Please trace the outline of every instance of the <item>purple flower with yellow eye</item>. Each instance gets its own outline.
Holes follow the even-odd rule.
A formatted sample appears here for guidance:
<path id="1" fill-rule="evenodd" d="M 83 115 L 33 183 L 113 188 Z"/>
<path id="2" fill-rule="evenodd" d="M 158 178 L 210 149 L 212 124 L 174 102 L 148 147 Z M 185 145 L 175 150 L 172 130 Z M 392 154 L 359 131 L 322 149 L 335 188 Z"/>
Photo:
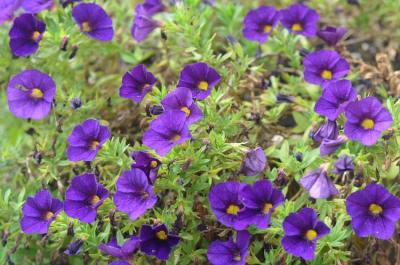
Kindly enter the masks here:
<path id="1" fill-rule="evenodd" d="M 180 78 L 178 83 L 177 88 L 185 87 L 191 90 L 193 98 L 200 100 L 202 100 L 209 96 L 213 87 L 214 87 L 220 82 L 221 78 L 215 69 L 210 67 L 206 63 L 200 62 L 197 63 L 186 65 L 180 74 Z"/>
<path id="2" fill-rule="evenodd" d="M 123 77 L 122 82 L 122 86 L 120 87 L 119 94 L 121 97 L 130 99 L 135 102 L 138 103 L 142 101 L 146 94 L 150 92 L 157 81 L 157 80 L 151 72 L 149 72 L 143 64 L 138 64 L 140 65 L 135 66 L 132 70 L 126 73 Z"/>
<path id="3" fill-rule="evenodd" d="M 13 24 L 9 32 L 9 36 L 10 40 L 9 45 L 12 52 L 15 56 L 20 56 L 25 57 L 30 55 L 34 53 L 38 50 L 40 42 L 46 29 L 46 24 L 31 14 L 22 14 L 14 20 Z"/>
<path id="4" fill-rule="evenodd" d="M 81 31 L 86 35 L 94 39 L 106 42 L 112 40 L 114 35 L 113 27 L 111 18 L 105 11 L 102 7 L 94 3 L 81 3 L 72 9 L 72 15 L 74 19 L 79 26 Z"/>
<path id="5" fill-rule="evenodd" d="M 94 159 L 104 143 L 111 137 L 111 133 L 107 126 L 102 126 L 98 120 L 94 119 L 89 119 L 80 124 L 76 125 L 73 130 L 71 134 L 68 138 L 68 143 L 67 156 L 70 161 L 90 161 L 94 160 Z"/>
<path id="6" fill-rule="evenodd" d="M 387 240 L 391 238 L 395 232 L 396 224 L 400 218 L 400 199 L 393 195 L 384 187 L 378 184 L 368 184 L 365 189 L 354 192 L 346 199 L 346 207 L 348 214 L 352 217 L 351 224 L 357 236 L 362 237 L 374 236 L 379 239 Z"/>
<path id="7" fill-rule="evenodd" d="M 327 120 L 329 121 L 321 125 L 319 129 L 312 135 L 313 140 L 318 141 L 316 142 L 321 142 L 325 139 L 335 140 L 338 138 L 339 134 L 339 130 L 336 122 L 335 121 Z"/>
<path id="8" fill-rule="evenodd" d="M 143 144 L 155 150 L 160 156 L 164 156 L 176 145 L 181 144 L 192 138 L 186 122 L 186 114 L 182 111 L 166 111 L 151 122 L 148 130 L 144 133 L 142 141 L 143 141 Z"/>
<path id="9" fill-rule="evenodd" d="M 150 256 L 154 256 L 161 260 L 167 260 L 169 257 L 172 250 L 180 241 L 180 237 L 169 233 L 167 228 L 165 224 L 159 224 L 154 226 L 146 225 L 142 225 L 140 232 L 140 250 L 144 253 Z"/>
<path id="10" fill-rule="evenodd" d="M 143 151 L 136 151 L 131 154 L 131 156 L 135 161 L 134 165 L 133 163 L 132 165 L 132 169 L 137 168 L 142 170 L 146 175 L 150 184 L 152 184 L 156 181 L 158 171 L 161 165 L 161 161 L 150 155 L 147 152 Z"/>
<path id="11" fill-rule="evenodd" d="M 24 233 L 29 234 L 37 233 L 40 234 L 46 234 L 51 223 L 56 217 L 59 212 L 63 210 L 63 205 L 61 201 L 53 197 L 48 190 L 42 190 L 33 197 L 28 197 L 22 209 L 23 216 L 21 220 L 21 228 Z"/>
<path id="12" fill-rule="evenodd" d="M 228 241 L 222 242 L 224 241 L 217 240 L 211 243 L 208 248 L 207 255 L 209 262 L 213 265 L 245 265 L 249 250 L 250 238 L 250 234 L 246 231 L 238 231 L 237 234 L 236 243 L 231 236 Z"/>
<path id="13" fill-rule="evenodd" d="M 304 189 L 308 190 L 312 198 L 319 199 L 326 199 L 330 197 L 338 194 L 338 191 L 330 178 L 327 174 L 327 165 L 322 165 L 317 169 L 310 172 L 304 176 L 300 179 L 300 183 Z"/>
<path id="14" fill-rule="evenodd" d="M 66 192 L 65 198 L 64 209 L 66 214 L 72 218 L 76 218 L 83 222 L 87 223 L 91 223 L 95 221 L 97 213 L 97 209 L 103 202 L 107 198 L 109 193 L 107 189 L 102 185 L 97 182 L 95 174 L 89 173 L 84 173 L 84 174 L 77 176 L 73 178 L 69 187 Z"/>
<path id="15" fill-rule="evenodd" d="M 340 41 L 347 32 L 347 29 L 345 28 L 338 28 L 329 26 L 325 28 L 318 30 L 317 35 L 318 37 L 324 41 L 329 45 L 334 46 Z"/>
<path id="16" fill-rule="evenodd" d="M 256 148 L 248 151 L 245 156 L 242 162 L 240 171 L 245 175 L 248 176 L 254 176 L 262 172 L 266 167 L 267 160 L 264 151 L 260 146 Z"/>
<path id="17" fill-rule="evenodd" d="M 14 12 L 21 6 L 22 0 L 3 0 L 1 1 L 0 2 L 0 26 L 6 21 L 11 20 L 14 16 Z"/>
<path id="18" fill-rule="evenodd" d="M 281 10 L 281 21 L 282 25 L 290 31 L 296 34 L 300 34 L 308 37 L 312 37 L 316 35 L 317 29 L 317 25 L 319 20 L 319 16 L 317 12 L 305 5 L 300 3 L 296 3 L 291 5 L 285 9 Z"/>
<path id="19" fill-rule="evenodd" d="M 279 11 L 273 6 L 261 6 L 256 9 L 250 10 L 244 19 L 243 25 L 244 23 L 243 33 L 244 37 L 249 40 L 256 41 L 260 43 L 265 43 L 270 35 L 271 35 L 274 28 L 279 21 L 280 15 Z"/>
<path id="20" fill-rule="evenodd" d="M 181 87 L 172 92 L 168 93 L 165 97 L 161 102 L 161 103 L 165 110 L 181 111 L 181 112 L 185 113 L 186 117 L 186 121 L 188 125 L 196 122 L 202 119 L 203 113 L 201 110 L 193 100 L 191 91 L 187 88 Z"/>
<path id="21" fill-rule="evenodd" d="M 331 50 L 321 50 L 310 53 L 305 57 L 303 62 L 304 66 L 304 78 L 306 82 L 313 84 L 324 86 L 331 81 L 338 80 L 346 76 L 350 69 L 348 62 L 343 58 L 335 51 Z"/>
<path id="22" fill-rule="evenodd" d="M 316 241 L 330 233 L 330 229 L 323 222 L 318 219 L 317 214 L 315 210 L 310 208 L 303 208 L 298 212 L 289 214 L 284 220 L 283 225 L 285 235 L 282 240 L 282 244 L 284 249 L 291 254 L 298 257 L 301 257 L 306 260 L 310 260 L 314 259 L 315 253 Z"/>
<path id="23" fill-rule="evenodd" d="M 138 237 L 132 236 L 129 239 L 124 242 L 122 246 L 118 245 L 116 238 L 112 238 L 112 240 L 106 244 L 100 244 L 98 248 L 99 248 L 99 250 L 115 258 L 119 259 L 120 260 L 110 263 L 115 265 L 120 264 L 120 265 L 125 264 L 129 265 L 131 264 L 129 262 L 133 259 L 134 255 L 138 250 L 140 245 L 140 240 Z"/>
<path id="24" fill-rule="evenodd" d="M 132 26 L 131 30 L 131 34 L 136 41 L 140 42 L 146 39 L 150 33 L 156 29 L 156 28 L 161 26 L 161 23 L 158 21 L 153 19 L 143 5 L 137 5 L 135 10 L 136 12 Z"/>
<path id="25" fill-rule="evenodd" d="M 54 4 L 54 1 L 52 0 L 24 0 L 22 4 L 23 9 L 28 13 L 36 14 L 39 13 L 44 10 L 52 8 Z"/>
<path id="26" fill-rule="evenodd" d="M 52 78 L 46 74 L 33 69 L 23 71 L 14 76 L 10 81 L 7 88 L 7 97 L 9 109 L 16 117 L 26 119 L 41 119 L 47 116 L 52 108 L 52 104 L 55 94 L 56 86 Z"/>
<path id="27" fill-rule="evenodd" d="M 385 109 L 377 98 L 373 97 L 368 97 L 358 101 L 348 104 L 345 112 L 346 120 L 347 118 L 344 128 L 344 132 L 347 137 L 352 140 L 358 141 L 367 146 L 374 145 L 379 139 L 383 131 L 387 130 L 391 126 L 393 119 L 389 111 Z"/>

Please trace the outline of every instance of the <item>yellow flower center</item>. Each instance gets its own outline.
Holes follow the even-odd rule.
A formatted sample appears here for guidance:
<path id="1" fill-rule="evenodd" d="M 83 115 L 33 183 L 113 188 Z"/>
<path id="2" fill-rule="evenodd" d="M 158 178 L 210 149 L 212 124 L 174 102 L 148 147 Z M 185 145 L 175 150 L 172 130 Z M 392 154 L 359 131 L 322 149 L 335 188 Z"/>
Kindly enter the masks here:
<path id="1" fill-rule="evenodd" d="M 208 86 L 209 86 L 208 82 L 204 81 L 201 81 L 198 85 L 198 89 L 206 91 L 207 89 L 208 91 Z"/>
<path id="2" fill-rule="evenodd" d="M 330 80 L 332 79 L 332 72 L 329 70 L 324 70 L 321 74 L 321 76 L 323 79 Z"/>
<path id="3" fill-rule="evenodd" d="M 238 254 L 235 255 L 233 259 L 236 261 L 241 261 L 241 257 L 239 252 Z"/>
<path id="4" fill-rule="evenodd" d="M 91 201 L 90 201 L 92 205 L 94 205 L 100 201 L 100 198 L 96 195 L 94 195 L 91 199 Z"/>
<path id="5" fill-rule="evenodd" d="M 374 204 L 372 204 L 369 206 L 369 210 L 372 214 L 377 215 L 381 214 L 383 211 L 382 207 L 380 205 L 376 204 L 372 203 Z"/>
<path id="6" fill-rule="evenodd" d="M 374 121 L 372 119 L 366 118 L 368 119 L 364 119 L 361 124 L 361 126 L 365 129 L 373 129 L 374 127 Z"/>
<path id="7" fill-rule="evenodd" d="M 271 31 L 272 27 L 271 25 L 265 25 L 264 28 L 264 33 L 269 33 Z"/>
<path id="8" fill-rule="evenodd" d="M 181 138 L 182 137 L 178 134 L 175 135 L 170 139 L 174 142 L 176 142 L 180 140 Z"/>
<path id="9" fill-rule="evenodd" d="M 265 203 L 263 208 L 263 212 L 264 214 L 268 214 L 272 208 L 274 206 L 270 203 Z"/>
<path id="10" fill-rule="evenodd" d="M 85 21 L 87 22 L 83 22 L 82 25 L 82 31 L 86 32 L 90 32 L 91 30 L 91 28 L 89 22 Z"/>
<path id="11" fill-rule="evenodd" d="M 34 31 L 32 34 L 32 37 L 31 37 L 33 41 L 38 41 L 41 35 L 42 34 L 38 31 Z"/>
<path id="12" fill-rule="evenodd" d="M 291 28 L 293 32 L 294 31 L 302 31 L 303 29 L 302 25 L 299 23 L 294 23 Z"/>
<path id="13" fill-rule="evenodd" d="M 305 238 L 306 236 L 306 239 L 310 241 L 315 239 L 317 236 L 318 235 L 316 231 L 312 229 L 309 229 L 306 233 Z"/>
<path id="14" fill-rule="evenodd" d="M 191 113 L 192 112 L 188 109 L 190 108 L 184 107 L 182 107 L 181 110 L 182 112 L 186 113 L 186 117 L 188 117 Z"/>
<path id="15" fill-rule="evenodd" d="M 167 233 L 166 235 L 165 231 L 161 230 L 161 231 L 156 232 L 156 235 L 158 239 L 163 240 L 167 240 L 168 238 Z"/>
<path id="16" fill-rule="evenodd" d="M 231 205 L 230 204 L 226 210 L 227 213 L 233 215 L 237 215 L 240 209 L 239 206 L 232 204 Z"/>
<path id="17" fill-rule="evenodd" d="M 45 220 L 48 220 L 53 217 L 54 213 L 50 211 L 46 212 L 46 214 L 44 216 Z"/>
<path id="18" fill-rule="evenodd" d="M 43 93 L 40 89 L 36 88 L 32 89 L 30 96 L 33 98 L 38 99 L 39 99 L 43 98 L 44 94 Z"/>
<path id="19" fill-rule="evenodd" d="M 158 166 L 158 162 L 154 160 L 153 159 L 150 163 L 150 167 L 152 168 L 156 168 Z"/>
<path id="20" fill-rule="evenodd" d="M 91 142 L 90 147 L 92 150 L 96 150 L 97 147 L 100 143 L 96 140 L 95 140 Z"/>

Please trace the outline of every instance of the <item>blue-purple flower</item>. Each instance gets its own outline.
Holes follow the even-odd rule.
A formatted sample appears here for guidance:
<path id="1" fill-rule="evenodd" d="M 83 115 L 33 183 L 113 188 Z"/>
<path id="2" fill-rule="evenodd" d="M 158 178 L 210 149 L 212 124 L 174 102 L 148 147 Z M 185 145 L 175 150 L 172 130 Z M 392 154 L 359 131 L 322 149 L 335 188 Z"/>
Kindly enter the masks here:
<path id="1" fill-rule="evenodd" d="M 272 34 L 273 30 L 279 21 L 280 17 L 280 13 L 275 7 L 271 6 L 261 6 L 256 9 L 250 10 L 244 19 L 243 26 L 244 24 L 243 33 L 244 37 L 249 40 L 256 41 L 260 43 L 265 43 L 268 39 L 268 37 Z"/>
<path id="2" fill-rule="evenodd" d="M 211 243 L 208 248 L 207 255 L 209 262 L 213 265 L 245 265 L 249 250 L 250 238 L 250 234 L 246 231 L 239 231 L 235 242 L 231 236 L 228 241 L 223 241 L 217 240 Z"/>
<path id="3" fill-rule="evenodd" d="M 291 5 L 285 9 L 281 10 L 281 21 L 282 25 L 290 31 L 296 34 L 300 34 L 308 37 L 312 37 L 316 35 L 317 30 L 317 26 L 319 19 L 318 13 L 314 10 L 303 4 L 297 3 Z"/>
<path id="4" fill-rule="evenodd" d="M 27 13 L 37 14 L 44 10 L 52 8 L 54 5 L 54 1 L 52 0 L 23 0 L 22 5 L 22 6 Z"/>
<path id="5" fill-rule="evenodd" d="M 334 46 L 340 41 L 347 32 L 347 29 L 345 28 L 339 28 L 328 26 L 323 29 L 318 30 L 317 35 L 318 37 L 324 41 L 329 45 Z"/>
<path id="6" fill-rule="evenodd" d="M 136 151 L 131 154 L 131 156 L 135 161 L 134 165 L 133 163 L 132 165 L 132 169 L 137 168 L 142 170 L 146 175 L 150 184 L 152 184 L 156 181 L 158 171 L 161 165 L 161 161 L 152 156 L 146 152 L 144 151 Z"/>

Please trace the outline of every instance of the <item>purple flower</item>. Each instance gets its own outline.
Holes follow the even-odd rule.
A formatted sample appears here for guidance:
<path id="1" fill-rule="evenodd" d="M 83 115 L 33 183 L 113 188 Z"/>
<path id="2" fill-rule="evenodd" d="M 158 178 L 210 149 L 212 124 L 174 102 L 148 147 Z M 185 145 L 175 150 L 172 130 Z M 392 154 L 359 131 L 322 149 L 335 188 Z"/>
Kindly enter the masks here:
<path id="1" fill-rule="evenodd" d="M 146 175 L 150 184 L 153 184 L 156 179 L 158 171 L 161 165 L 161 161 L 153 157 L 146 152 L 142 151 L 136 151 L 131 154 L 132 158 L 136 161 L 133 165 L 132 163 L 132 169 L 137 168 L 142 170 Z"/>
<path id="2" fill-rule="evenodd" d="M 304 176 L 300 179 L 300 183 L 302 187 L 309 191 L 311 197 L 317 199 L 326 199 L 330 197 L 338 194 L 338 191 L 330 178 L 327 174 L 327 165 L 322 165 L 317 169 L 310 172 Z"/>
<path id="3" fill-rule="evenodd" d="M 323 139 L 323 140 L 320 146 L 320 155 L 323 156 L 329 155 L 336 151 L 338 149 L 347 141 L 347 137 L 342 135 L 343 136 L 340 136 L 336 139 L 329 139 L 327 138 Z"/>
<path id="4" fill-rule="evenodd" d="M 98 120 L 94 119 L 89 119 L 80 124 L 76 125 L 73 130 L 71 134 L 68 138 L 68 143 L 67 156 L 70 161 L 90 161 L 94 160 L 94 159 L 104 143 L 111 137 L 111 133 L 107 126 L 102 126 Z"/>
<path id="5" fill-rule="evenodd" d="M 256 9 L 250 10 L 244 19 L 243 25 L 244 23 L 243 33 L 244 37 L 249 40 L 256 41 L 260 43 L 265 43 L 275 27 L 279 21 L 280 17 L 280 13 L 275 7 L 271 6 L 261 6 Z"/>
<path id="6" fill-rule="evenodd" d="M 338 158 L 334 165 L 334 169 L 331 172 L 337 175 L 341 175 L 345 173 L 347 171 L 353 171 L 354 169 L 354 165 L 351 157 L 347 155 L 342 155 L 342 156 Z"/>
<path id="7" fill-rule="evenodd" d="M 312 37 L 316 35 L 317 29 L 317 24 L 319 20 L 319 16 L 316 11 L 303 4 L 298 3 L 291 5 L 285 9 L 281 10 L 281 21 L 282 25 L 290 31 L 296 34 L 300 34 L 308 37 Z"/>
<path id="8" fill-rule="evenodd" d="M 349 103 L 354 101 L 357 97 L 357 93 L 352 87 L 351 82 L 347 80 L 339 80 L 337 81 L 333 81 L 328 83 L 323 91 L 321 96 L 317 102 L 314 109 L 319 115 L 326 116 L 330 120 L 336 120 L 342 112 L 344 112 L 346 108 Z"/>
<path id="9" fill-rule="evenodd" d="M 37 14 L 46 9 L 48 9 L 52 8 L 54 4 L 53 0 L 23 0 L 22 5 L 22 6 L 27 13 Z"/>
<path id="10" fill-rule="evenodd" d="M 140 250 L 144 253 L 150 256 L 154 256 L 161 260 L 166 260 L 168 259 L 173 247 L 174 247 L 180 242 L 180 237 L 176 235 L 169 234 L 167 227 L 163 224 L 153 226 L 147 225 L 142 225 L 140 232 Z"/>
<path id="11" fill-rule="evenodd" d="M 350 103 L 345 112 L 347 120 L 344 127 L 344 132 L 349 139 L 358 141 L 367 146 L 373 145 L 377 142 L 381 135 L 381 132 L 384 131 L 390 127 L 393 121 L 392 117 L 389 111 L 384 108 L 377 98 L 373 97 L 368 97 L 359 101 Z"/>
<path id="12" fill-rule="evenodd" d="M 212 265 L 246 265 L 246 259 L 248 255 L 248 251 L 250 242 L 250 234 L 246 231 L 237 231 L 237 238 L 235 243 L 231 236 L 228 241 L 222 242 L 224 241 L 217 240 L 213 242 L 209 245 L 207 255 L 208 259 Z"/>
<path id="13" fill-rule="evenodd" d="M 377 184 L 368 184 L 365 189 L 354 192 L 346 199 L 346 208 L 348 213 L 352 218 L 351 224 L 357 236 L 362 237 L 367 237 L 370 235 L 380 239 L 388 240 L 393 236 L 397 222 L 400 218 L 400 200 L 381 185 Z"/>
<path id="14" fill-rule="evenodd" d="M 164 11 L 165 7 L 161 1 L 162 0 L 145 0 L 143 4 L 141 5 L 146 13 L 150 16 L 151 16 L 157 13 Z"/>
<path id="15" fill-rule="evenodd" d="M 147 210 L 153 208 L 157 201 L 157 198 L 153 191 L 153 187 L 149 184 L 148 179 L 144 172 L 139 169 L 135 168 L 130 171 L 125 171 L 119 178 L 117 182 L 117 189 L 116 193 L 114 197 L 114 202 L 118 210 L 128 214 L 130 219 L 135 220 L 144 215 Z"/>
<path id="16" fill-rule="evenodd" d="M 107 198 L 109 194 L 108 190 L 102 185 L 97 182 L 95 174 L 89 173 L 84 173 L 84 174 L 77 176 L 73 178 L 69 187 L 66 192 L 64 206 L 64 210 L 67 215 L 73 218 L 76 218 L 83 222 L 87 223 L 91 223 L 95 221 L 97 213 L 97 209 L 103 202 Z"/>
<path id="17" fill-rule="evenodd" d="M 181 112 L 185 113 L 186 117 L 186 123 L 189 125 L 198 121 L 202 119 L 203 113 L 201 110 L 193 100 L 191 91 L 187 88 L 181 87 L 172 92 L 168 93 L 165 98 L 161 102 L 161 103 L 165 110 L 181 111 Z"/>
<path id="18" fill-rule="evenodd" d="M 46 74 L 33 69 L 23 71 L 15 75 L 10 81 L 7 88 L 7 97 L 9 109 L 16 117 L 26 119 L 33 119 L 37 120 L 46 117 L 49 113 L 52 107 L 52 103 L 55 95 L 56 86 L 52 78 Z"/>
<path id="19" fill-rule="evenodd" d="M 251 223 L 256 225 L 257 228 L 262 229 L 266 229 L 269 225 L 271 216 L 276 207 L 284 202 L 284 197 L 281 191 L 272 187 L 272 183 L 268 180 L 257 180 L 252 186 L 248 185 L 244 186 L 239 192 L 239 196 L 244 206 L 248 209 L 247 213 L 252 219 Z"/>
<path id="20" fill-rule="evenodd" d="M 212 88 L 216 86 L 220 81 L 221 77 L 214 68 L 209 67 L 206 63 L 201 62 L 197 63 L 191 64 L 185 66 L 183 70 L 181 71 L 180 76 L 179 82 L 177 86 L 178 88 L 185 87 L 191 90 L 193 98 L 197 99 L 202 100 L 209 96 Z"/>
<path id="21" fill-rule="evenodd" d="M 99 248 L 102 252 L 107 254 L 113 257 L 120 259 L 119 261 L 111 263 L 109 264 L 130 264 L 128 261 L 132 260 L 134 255 L 137 251 L 139 247 L 140 241 L 139 237 L 131 236 L 132 237 L 127 240 L 126 240 L 122 246 L 119 246 L 117 242 L 116 238 L 114 238 L 109 242 L 106 244 L 101 244 L 100 243 Z"/>
<path id="22" fill-rule="evenodd" d="M 9 37 L 10 39 L 9 46 L 12 52 L 16 56 L 20 56 L 25 57 L 30 55 L 34 53 L 38 50 L 40 42 L 46 29 L 46 24 L 31 14 L 22 14 L 14 20 L 13 24 L 9 32 Z"/>
<path id="23" fill-rule="evenodd" d="M 10 20 L 14 17 L 14 13 L 21 5 L 22 0 L 3 0 L 1 1 L 0 2 L 0 26 L 6 21 Z"/>
<path id="24" fill-rule="evenodd" d="M 315 210 L 310 208 L 303 208 L 298 212 L 289 214 L 284 220 L 283 224 L 283 228 L 285 232 L 285 235 L 282 240 L 282 243 L 284 250 L 295 256 L 301 257 L 306 260 L 311 260 L 314 258 L 315 252 L 316 241 L 330 233 L 330 229 L 321 221 L 318 219 L 317 214 Z"/>
<path id="25" fill-rule="evenodd" d="M 153 19 L 146 9 L 143 5 L 137 5 L 135 10 L 136 14 L 134 18 L 131 30 L 131 34 L 136 41 L 141 42 L 146 39 L 151 32 L 156 29 L 156 28 L 161 26 L 161 23 L 158 21 Z"/>
<path id="26" fill-rule="evenodd" d="M 151 72 L 149 72 L 143 64 L 139 64 L 130 71 L 123 76 L 122 83 L 119 94 L 121 97 L 130 99 L 135 102 L 138 103 L 142 101 L 146 94 L 150 92 L 157 81 L 157 80 Z"/>
<path id="27" fill-rule="evenodd" d="M 257 147 L 256 149 L 250 150 L 246 153 L 245 157 L 242 162 L 241 168 L 241 172 L 242 172 L 247 176 L 254 176 L 260 173 L 265 169 L 267 160 L 264 151 L 261 147 Z"/>
<path id="28" fill-rule="evenodd" d="M 149 147 L 154 149 L 160 156 L 164 156 L 176 145 L 182 144 L 184 142 L 190 139 L 191 135 L 187 126 L 186 121 L 186 114 L 181 111 L 167 111 L 162 114 L 150 123 L 150 128 L 144 133 L 143 138 L 143 144 Z"/>
<path id="29" fill-rule="evenodd" d="M 94 3 L 80 3 L 72 9 L 72 15 L 77 24 L 79 25 L 81 32 L 90 37 L 102 41 L 112 41 L 114 34 L 112 20 L 110 16 L 106 13 L 102 7 Z"/>
<path id="30" fill-rule="evenodd" d="M 324 87 L 328 82 L 336 80 L 346 76 L 349 71 L 350 67 L 347 61 L 339 55 L 336 51 L 330 50 L 321 50 L 310 53 L 305 57 L 303 62 L 304 66 L 304 79 L 309 83 L 323 86 Z"/>
<path id="31" fill-rule="evenodd" d="M 326 27 L 326 28 L 318 30 L 317 35 L 318 37 L 324 41 L 329 45 L 334 46 L 338 43 L 347 32 L 347 29 L 345 28 L 337 28 L 329 26 Z"/>
<path id="32" fill-rule="evenodd" d="M 35 197 L 28 197 L 22 209 L 23 215 L 21 222 L 21 228 L 24 233 L 29 234 L 37 233 L 40 234 L 46 234 L 51 223 L 56 217 L 59 212 L 63 210 L 63 205 L 61 201 L 53 197 L 48 190 L 43 190 L 36 193 Z"/>
<path id="33" fill-rule="evenodd" d="M 220 223 L 228 227 L 234 228 L 236 230 L 244 230 L 249 224 L 249 219 L 247 214 L 247 210 L 240 199 L 239 192 L 245 185 L 235 181 L 228 181 L 226 182 L 217 184 L 213 187 L 209 193 L 209 201 L 212 211 Z"/>
<path id="34" fill-rule="evenodd" d="M 324 123 L 313 135 L 312 137 L 314 141 L 321 142 L 325 139 L 335 140 L 337 139 L 339 134 L 339 130 L 335 121 L 332 121 L 328 120 L 328 122 Z"/>

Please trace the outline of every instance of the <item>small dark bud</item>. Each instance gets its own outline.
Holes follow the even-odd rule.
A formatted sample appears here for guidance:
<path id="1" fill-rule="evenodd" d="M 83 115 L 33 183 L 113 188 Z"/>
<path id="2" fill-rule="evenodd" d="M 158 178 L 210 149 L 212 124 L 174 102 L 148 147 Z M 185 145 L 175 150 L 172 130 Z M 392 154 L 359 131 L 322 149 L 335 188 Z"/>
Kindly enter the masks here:
<path id="1" fill-rule="evenodd" d="M 297 152 L 295 155 L 295 157 L 298 162 L 302 162 L 303 160 L 303 154 L 301 152 Z"/>
<path id="2" fill-rule="evenodd" d="M 81 248 L 83 244 L 83 241 L 79 239 L 75 241 L 74 241 L 69 244 L 67 248 L 64 252 L 67 256 L 75 255 L 79 254 L 81 252 Z"/>
<path id="3" fill-rule="evenodd" d="M 288 182 L 286 172 L 285 173 L 284 169 L 278 169 L 278 173 L 276 179 L 274 180 L 274 184 L 278 187 L 280 187 L 285 186 Z"/>
<path id="4" fill-rule="evenodd" d="M 204 224 L 199 224 L 197 227 L 198 231 L 203 232 L 203 231 L 207 231 L 208 230 L 208 226 Z"/>
<path id="5" fill-rule="evenodd" d="M 166 32 L 163 30 L 161 30 L 161 37 L 163 40 L 167 40 L 168 38 Z"/>
<path id="6" fill-rule="evenodd" d="M 42 160 L 42 155 L 39 151 L 35 151 L 33 155 L 33 158 L 36 160 L 37 164 L 40 164 Z"/>
<path id="7" fill-rule="evenodd" d="M 163 113 L 164 111 L 163 107 L 158 105 L 151 105 L 153 106 L 148 106 L 148 108 L 146 108 L 146 113 L 148 117 L 150 117 L 154 115 L 159 115 Z"/>
<path id="8" fill-rule="evenodd" d="M 26 132 L 27 134 L 32 136 L 33 135 L 36 133 L 35 129 L 31 127 L 32 128 L 27 129 Z"/>
<path id="9" fill-rule="evenodd" d="M 75 110 L 81 107 L 82 105 L 81 99 L 76 97 L 72 99 L 71 98 L 70 104 L 71 108 Z"/>
<path id="10" fill-rule="evenodd" d="M 347 0 L 347 3 L 351 5 L 354 5 L 359 6 L 360 4 L 359 0 Z"/>
<path id="11" fill-rule="evenodd" d="M 299 50 L 300 55 L 303 57 L 307 56 L 310 52 L 309 50 L 302 48 Z"/>
<path id="12" fill-rule="evenodd" d="M 117 225 L 117 223 L 115 219 L 115 210 L 111 210 L 109 214 L 110 224 L 114 227 L 118 226 Z"/>
<path id="13" fill-rule="evenodd" d="M 78 46 L 77 45 L 73 45 L 72 47 L 72 51 L 69 57 L 69 59 L 73 59 L 76 55 L 78 50 Z"/>
<path id="14" fill-rule="evenodd" d="M 178 213 L 177 216 L 176 220 L 174 224 L 173 229 L 174 233 L 178 234 L 183 227 L 183 215 L 182 213 Z"/>
<path id="15" fill-rule="evenodd" d="M 60 44 L 60 50 L 63 51 L 67 51 L 68 42 L 69 40 L 68 36 L 64 36 Z"/>
<path id="16" fill-rule="evenodd" d="M 295 97 L 289 95 L 285 95 L 280 93 L 278 93 L 276 97 L 276 100 L 280 103 L 286 102 L 287 103 L 293 103 L 295 99 Z"/>
<path id="17" fill-rule="evenodd" d="M 69 223 L 67 231 L 67 235 L 71 237 L 75 236 L 74 235 L 74 225 L 73 223 Z"/>

